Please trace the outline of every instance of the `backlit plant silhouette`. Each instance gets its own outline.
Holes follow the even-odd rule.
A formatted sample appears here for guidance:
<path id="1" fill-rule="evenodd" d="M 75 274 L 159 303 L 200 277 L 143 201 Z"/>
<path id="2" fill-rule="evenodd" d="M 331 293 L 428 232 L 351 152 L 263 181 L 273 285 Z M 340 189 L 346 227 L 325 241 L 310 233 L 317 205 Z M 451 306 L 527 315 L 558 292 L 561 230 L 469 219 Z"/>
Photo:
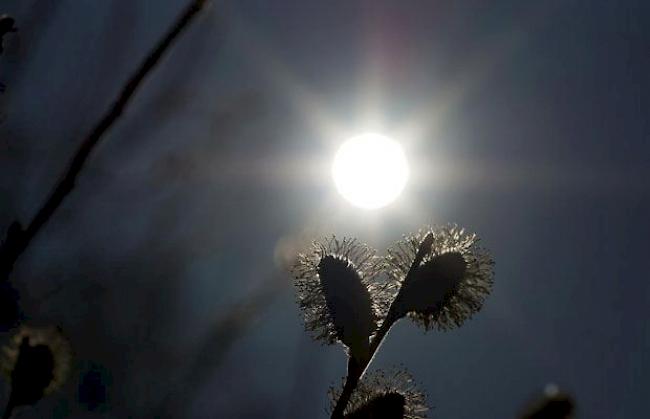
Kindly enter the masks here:
<path id="1" fill-rule="evenodd" d="M 365 372 L 389 331 L 401 319 L 407 317 L 428 331 L 432 329 L 447 330 L 460 326 L 481 308 L 493 285 L 493 261 L 487 251 L 480 247 L 478 237 L 454 225 L 439 227 L 429 227 L 398 242 L 388 250 L 385 257 L 377 256 L 373 249 L 350 238 L 337 239 L 333 237 L 321 242 L 314 242 L 309 250 L 299 255 L 292 272 L 296 279 L 298 303 L 304 314 L 306 329 L 317 339 L 329 344 L 340 343 L 345 347 L 348 358 L 347 376 L 342 389 L 331 391 L 332 405 L 331 418 L 424 418 L 427 411 L 423 395 L 414 387 L 412 378 L 406 372 L 378 373 L 365 378 Z"/>
<path id="2" fill-rule="evenodd" d="M 576 404 L 573 397 L 564 391 L 560 391 L 558 387 L 554 385 L 547 385 L 542 396 L 530 402 L 526 408 L 519 416 L 520 419 L 571 419 L 575 417 L 576 409 Z"/>
<path id="3" fill-rule="evenodd" d="M 33 405 L 46 395 L 51 393 L 63 385 L 70 369 L 71 357 L 70 345 L 59 329 L 54 327 L 44 328 L 34 328 L 22 326 L 13 337 L 9 344 L 2 348 L 2 356 L 0 360 L 0 370 L 11 384 L 11 391 L 3 419 L 10 418 L 15 407 Z"/>
<path id="4" fill-rule="evenodd" d="M 125 83 L 110 107 L 80 143 L 67 168 L 53 189 L 32 218 L 25 226 L 17 220 L 10 223 L 4 238 L 0 237 L 0 332 L 13 329 L 24 320 L 18 302 L 19 296 L 10 282 L 10 276 L 17 261 L 44 226 L 53 216 L 67 196 L 73 191 L 77 180 L 92 153 L 108 132 L 124 113 L 138 89 L 177 39 L 187 29 L 199 12 L 206 7 L 208 0 L 190 0 L 185 8 Z M 70 367 L 72 354 L 69 343 L 58 327 L 42 328 L 33 328 L 21 325 L 10 342 L 0 353 L 0 370 L 11 385 L 9 401 L 2 417 L 8 419 L 16 407 L 32 405 L 62 386 Z M 5 35 L 17 31 L 15 19 L 8 15 L 0 13 L 0 55 L 4 50 Z M 4 91 L 4 85 L 0 84 L 0 92 Z"/>

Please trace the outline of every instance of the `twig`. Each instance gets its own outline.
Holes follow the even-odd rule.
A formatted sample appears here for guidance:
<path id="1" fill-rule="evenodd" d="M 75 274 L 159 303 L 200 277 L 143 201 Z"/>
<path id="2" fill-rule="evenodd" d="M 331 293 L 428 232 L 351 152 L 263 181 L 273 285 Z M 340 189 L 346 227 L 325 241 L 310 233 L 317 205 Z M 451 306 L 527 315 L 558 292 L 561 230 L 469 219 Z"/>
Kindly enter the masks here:
<path id="1" fill-rule="evenodd" d="M 6 407 L 2 417 L 4 419 L 10 419 L 12 415 L 14 408 L 15 407 L 13 399 L 10 397 L 8 404 Z"/>
<path id="2" fill-rule="evenodd" d="M 370 344 L 370 356 L 359 364 L 353 357 L 349 357 L 347 375 L 343 390 L 340 395 L 332 412 L 331 419 L 339 419 L 343 418 L 344 411 L 358 383 L 361 379 L 392 326 L 398 319 L 394 312 L 393 308 L 398 298 L 391 304 L 387 315 Z M 405 283 L 430 250 L 433 243 L 433 236 L 430 232 L 422 242 L 406 276 Z"/>
<path id="3" fill-rule="evenodd" d="M 76 179 L 83 168 L 90 154 L 99 143 L 105 134 L 122 114 L 124 110 L 146 77 L 154 68 L 171 45 L 189 25 L 197 14 L 206 4 L 208 0 L 192 0 L 170 29 L 141 64 L 122 89 L 116 101 L 90 132 L 78 148 L 65 173 L 56 186 L 51 194 L 38 211 L 24 231 L 18 222 L 12 223 L 5 240 L 0 247 L 0 280 L 6 280 L 13 269 L 14 264 L 46 222 L 50 219 L 65 198 L 74 188 Z"/>

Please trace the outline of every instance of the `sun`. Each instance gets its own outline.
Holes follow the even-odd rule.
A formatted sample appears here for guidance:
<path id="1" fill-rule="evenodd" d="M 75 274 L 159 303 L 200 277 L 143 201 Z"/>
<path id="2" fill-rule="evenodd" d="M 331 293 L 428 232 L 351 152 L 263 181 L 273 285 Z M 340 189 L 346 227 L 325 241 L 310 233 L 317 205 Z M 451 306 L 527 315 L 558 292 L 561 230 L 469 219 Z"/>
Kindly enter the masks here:
<path id="1" fill-rule="evenodd" d="M 332 171 L 333 178 L 338 192 L 353 205 L 366 209 L 375 209 L 383 207 L 394 201 L 400 194 L 406 185 L 409 175 L 409 170 L 407 161 L 404 151 L 399 143 L 383 135 L 372 133 L 368 133 L 351 138 L 342 144 L 335 155 Z"/>

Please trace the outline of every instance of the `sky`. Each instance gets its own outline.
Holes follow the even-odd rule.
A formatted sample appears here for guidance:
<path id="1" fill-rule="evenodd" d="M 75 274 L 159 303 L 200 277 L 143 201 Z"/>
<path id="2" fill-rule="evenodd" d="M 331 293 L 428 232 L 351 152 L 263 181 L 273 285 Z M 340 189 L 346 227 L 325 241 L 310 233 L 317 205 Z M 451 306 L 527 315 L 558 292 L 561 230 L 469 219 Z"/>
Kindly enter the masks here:
<path id="1" fill-rule="evenodd" d="M 425 333 L 406 320 L 395 325 L 370 369 L 402 365 L 412 373 L 438 418 L 512 418 L 550 382 L 574 395 L 582 418 L 642 418 L 650 385 L 650 287 L 646 260 L 650 242 L 650 25 L 650 3 L 642 1 L 300 1 L 212 2 L 146 81 L 130 106 L 92 155 L 73 192 L 17 264 L 12 278 L 29 324 L 59 324 L 74 345 L 75 365 L 65 388 L 15 417 L 147 417 L 176 408 L 174 417 L 327 418 L 327 391 L 344 377 L 346 359 L 340 347 L 320 345 L 305 333 L 285 261 L 313 238 L 330 234 L 354 236 L 383 252 L 390 244 L 428 224 L 456 223 L 476 233 L 495 260 L 495 287 L 482 310 L 458 330 Z M 19 33 L 5 37 L 0 79 L 7 89 L 0 97 L 0 231 L 16 219 L 26 222 L 45 198 L 81 140 L 114 98 L 121 85 L 187 2 L 179 0 L 114 2 L 34 0 L 4 0 L 0 12 L 14 15 Z M 371 212 L 352 207 L 337 194 L 328 170 L 337 147 L 346 138 L 368 130 L 386 133 L 403 144 L 413 174 L 396 204 Z M 88 371 L 96 371 L 106 383 L 106 402 L 92 410 L 79 401 L 79 382 Z M 252 321 L 223 322 L 244 311 Z M 8 386 L 0 383 L 0 404 L 7 402 Z M 242 310 L 261 289 L 264 298 Z"/>

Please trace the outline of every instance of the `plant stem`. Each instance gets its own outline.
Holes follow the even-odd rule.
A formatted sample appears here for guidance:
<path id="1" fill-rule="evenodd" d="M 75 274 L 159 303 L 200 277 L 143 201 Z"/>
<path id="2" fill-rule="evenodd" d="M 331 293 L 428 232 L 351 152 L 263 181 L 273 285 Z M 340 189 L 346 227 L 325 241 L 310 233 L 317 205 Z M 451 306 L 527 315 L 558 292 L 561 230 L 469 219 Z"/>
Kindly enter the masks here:
<path id="1" fill-rule="evenodd" d="M 338 419 L 342 418 L 346 407 L 359 381 L 362 377 L 375 355 L 378 349 L 394 323 L 398 319 L 392 319 L 388 318 L 383 322 L 374 338 L 371 342 L 370 347 L 370 356 L 364 361 L 358 364 L 354 357 L 349 357 L 347 375 L 343 390 L 338 399 L 331 416 L 332 419 Z"/>
<path id="2" fill-rule="evenodd" d="M 357 363 L 354 357 L 350 357 L 348 363 L 348 370 L 345 384 L 343 389 L 332 412 L 331 419 L 339 419 L 343 418 L 344 411 L 359 381 L 362 377 L 391 328 L 400 317 L 395 310 L 395 303 L 399 301 L 400 296 L 399 293 L 393 301 L 384 320 L 370 343 L 370 354 L 367 360 Z M 433 236 L 430 232 L 425 237 L 420 244 L 417 252 L 406 276 L 404 282 L 408 281 L 414 271 L 421 263 L 426 255 L 430 250 L 433 243 Z"/>
<path id="3" fill-rule="evenodd" d="M 4 419 L 10 419 L 12 415 L 14 407 L 15 407 L 13 399 L 13 397 L 10 397 L 10 399 L 5 409 L 4 413 L 2 417 Z"/>
<path id="4" fill-rule="evenodd" d="M 40 208 L 24 231 L 18 223 L 14 223 L 13 234 L 8 234 L 4 242 L 0 247 L 0 280 L 6 280 L 13 269 L 14 264 L 46 222 L 50 219 L 67 195 L 73 190 L 77 177 L 82 170 L 88 158 L 105 134 L 122 114 L 124 110 L 148 74 L 153 70 L 169 47 L 188 26 L 196 15 L 206 4 L 208 0 L 192 0 L 173 25 L 144 60 L 123 87 L 116 100 L 107 112 L 97 123 L 80 145 L 72 159 L 66 171 L 50 195 Z"/>

